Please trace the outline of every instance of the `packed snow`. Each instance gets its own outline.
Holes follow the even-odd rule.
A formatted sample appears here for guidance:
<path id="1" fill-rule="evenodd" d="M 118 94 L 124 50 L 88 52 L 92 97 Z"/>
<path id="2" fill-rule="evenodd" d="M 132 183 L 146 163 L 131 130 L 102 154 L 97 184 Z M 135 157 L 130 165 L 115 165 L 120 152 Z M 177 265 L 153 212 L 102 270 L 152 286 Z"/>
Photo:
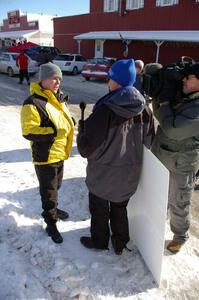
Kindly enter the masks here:
<path id="1" fill-rule="evenodd" d="M 62 234 L 64 240 L 62 244 L 55 244 L 45 232 L 45 225 L 41 216 L 41 204 L 36 175 L 30 159 L 29 144 L 21 135 L 20 120 L 20 106 L 1 104 L 0 109 L 1 114 L 0 123 L 1 127 L 0 162 L 1 173 L 0 188 L 0 300 L 37 300 L 41 299 L 50 300 L 70 300 L 74 299 L 85 300 L 97 299 L 107 300 L 120 299 L 159 300 L 163 299 L 174 300 L 199 300 L 199 230 L 198 219 L 193 219 L 195 230 L 191 231 L 189 240 L 178 254 L 172 255 L 165 249 L 161 285 L 157 286 L 152 276 L 132 240 L 129 244 L 133 252 L 124 251 L 121 256 L 115 255 L 111 246 L 109 250 L 104 251 L 90 250 L 83 247 L 79 241 L 80 236 L 89 234 L 90 213 L 89 215 L 87 189 L 84 182 L 87 162 L 78 153 L 74 137 L 74 143 L 71 157 L 65 162 L 64 179 L 59 195 L 59 207 L 68 211 L 70 215 L 68 221 L 58 221 L 58 228 Z M 172 236 L 167 223 L 166 240 L 170 239 Z"/>

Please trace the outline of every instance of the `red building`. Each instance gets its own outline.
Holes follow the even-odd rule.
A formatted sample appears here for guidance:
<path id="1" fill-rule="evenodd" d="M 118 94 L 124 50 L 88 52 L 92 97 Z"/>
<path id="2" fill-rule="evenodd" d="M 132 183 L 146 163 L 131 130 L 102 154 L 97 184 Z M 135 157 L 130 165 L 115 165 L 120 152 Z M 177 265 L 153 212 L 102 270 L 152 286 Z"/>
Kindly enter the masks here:
<path id="1" fill-rule="evenodd" d="M 105 56 L 112 57 L 132 57 L 136 59 L 142 59 L 145 63 L 157 61 L 163 63 L 167 63 L 175 61 L 184 55 L 190 56 L 199 61 L 199 0 L 116 0 L 90 0 L 90 10 L 89 14 L 66 17 L 54 18 L 54 43 L 61 51 L 70 52 L 78 52 L 88 58 Z"/>

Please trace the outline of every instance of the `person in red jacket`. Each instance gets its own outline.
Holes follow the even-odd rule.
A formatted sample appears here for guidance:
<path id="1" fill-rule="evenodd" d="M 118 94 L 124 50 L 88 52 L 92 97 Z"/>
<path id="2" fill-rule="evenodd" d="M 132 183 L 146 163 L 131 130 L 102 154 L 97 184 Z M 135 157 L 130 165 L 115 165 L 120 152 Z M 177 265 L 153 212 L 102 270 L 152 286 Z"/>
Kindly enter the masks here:
<path id="1" fill-rule="evenodd" d="M 25 76 L 26 79 L 27 81 L 28 86 L 29 84 L 30 86 L 30 81 L 28 72 L 28 68 L 29 60 L 27 55 L 25 55 L 25 51 L 23 49 L 20 54 L 17 56 L 16 60 L 16 64 L 19 69 L 19 84 L 22 84 Z"/>

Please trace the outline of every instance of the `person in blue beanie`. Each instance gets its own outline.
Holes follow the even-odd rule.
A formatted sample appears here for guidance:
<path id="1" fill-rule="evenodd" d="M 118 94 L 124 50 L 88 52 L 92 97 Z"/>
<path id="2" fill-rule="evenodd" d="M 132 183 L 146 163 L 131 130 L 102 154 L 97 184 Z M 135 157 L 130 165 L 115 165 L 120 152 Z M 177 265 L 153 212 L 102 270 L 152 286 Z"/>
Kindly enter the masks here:
<path id="1" fill-rule="evenodd" d="M 153 132 L 153 119 L 151 111 L 146 107 L 144 98 L 137 89 L 133 87 L 136 76 L 135 64 L 133 59 L 128 59 L 124 60 L 120 60 L 113 64 L 108 74 L 109 78 L 108 84 L 109 92 L 94 105 L 92 114 L 85 121 L 79 120 L 79 131 L 77 137 L 77 146 L 80 154 L 88 160 L 86 179 L 86 184 L 89 191 L 89 207 L 91 215 L 91 221 L 90 236 L 81 236 L 80 241 L 86 248 L 103 250 L 108 249 L 110 236 L 111 235 L 112 246 L 116 254 L 121 255 L 129 240 L 129 229 L 127 213 L 127 205 L 131 196 L 135 193 L 138 185 L 142 163 L 143 143 L 149 146 L 151 141 L 151 137 Z"/>

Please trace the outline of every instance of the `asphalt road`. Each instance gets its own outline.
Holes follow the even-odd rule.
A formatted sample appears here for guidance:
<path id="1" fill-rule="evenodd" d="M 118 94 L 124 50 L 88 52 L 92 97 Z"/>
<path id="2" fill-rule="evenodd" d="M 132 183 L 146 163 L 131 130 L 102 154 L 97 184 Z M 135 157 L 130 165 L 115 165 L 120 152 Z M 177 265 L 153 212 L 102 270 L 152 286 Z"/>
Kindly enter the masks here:
<path id="1" fill-rule="evenodd" d="M 93 80 L 87 81 L 80 75 L 74 76 L 64 75 L 61 87 L 64 93 L 69 95 L 69 106 L 71 113 L 77 121 L 80 117 L 80 112 L 79 103 L 82 101 L 86 102 L 87 106 L 85 112 L 85 116 L 87 116 L 91 113 L 93 105 L 99 98 L 106 94 L 108 90 L 106 82 Z M 25 82 L 21 85 L 18 84 L 18 77 L 13 77 L 11 78 L 4 74 L 0 74 L 0 107 L 3 105 L 22 105 L 24 100 L 28 97 L 29 93 L 29 86 Z M 199 200 L 199 191 L 195 191 L 193 197 L 191 208 L 191 226 L 190 230 L 193 235 L 197 238 L 199 238 Z M 37 74 L 31 77 L 31 81 L 37 81 L 39 75 Z"/>

